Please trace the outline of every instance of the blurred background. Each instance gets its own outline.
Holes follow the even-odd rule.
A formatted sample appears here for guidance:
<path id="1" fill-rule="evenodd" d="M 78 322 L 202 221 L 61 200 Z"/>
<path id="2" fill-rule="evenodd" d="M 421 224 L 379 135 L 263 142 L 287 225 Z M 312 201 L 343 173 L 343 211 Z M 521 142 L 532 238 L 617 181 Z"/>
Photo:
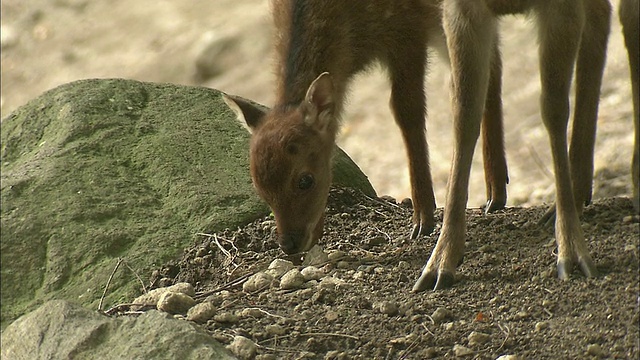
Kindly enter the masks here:
<path id="1" fill-rule="evenodd" d="M 49 89 L 74 80 L 89 78 L 128 78 L 146 81 L 205 86 L 240 95 L 270 106 L 274 100 L 274 79 L 272 69 L 272 25 L 268 1 L 264 0 L 1 0 L 1 114 L 3 119 L 19 106 Z M 503 94 L 507 156 L 510 180 L 508 205 L 532 205 L 553 201 L 554 191 L 551 157 L 546 132 L 539 116 L 539 81 L 536 34 L 533 24 L 522 17 L 509 17 L 500 21 L 504 69 Z M 339 143 L 369 177 L 379 195 L 390 195 L 399 199 L 410 196 L 407 164 L 403 143 L 388 106 L 389 84 L 384 71 L 377 67 L 356 78 L 352 85 Z M 630 166 L 633 142 L 632 99 L 627 58 L 617 14 L 617 0 L 615 2 L 608 56 L 602 91 L 596 150 L 594 197 L 631 196 Z M 452 150 L 452 127 L 448 89 L 449 68 L 434 55 L 430 58 L 429 73 L 426 80 L 428 109 L 427 128 L 433 178 L 439 208 L 443 206 Z M 479 140 L 472 171 L 468 207 L 478 207 L 486 201 Z"/>

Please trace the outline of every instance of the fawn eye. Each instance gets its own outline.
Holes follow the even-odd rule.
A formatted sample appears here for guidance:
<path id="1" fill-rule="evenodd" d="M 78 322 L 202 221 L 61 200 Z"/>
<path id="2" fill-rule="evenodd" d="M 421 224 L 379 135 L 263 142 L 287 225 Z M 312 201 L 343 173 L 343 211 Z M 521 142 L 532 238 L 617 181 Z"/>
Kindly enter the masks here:
<path id="1" fill-rule="evenodd" d="M 305 174 L 300 177 L 300 178 L 298 182 L 298 188 L 301 190 L 307 190 L 311 188 L 314 184 L 314 179 L 312 175 L 310 174 Z"/>

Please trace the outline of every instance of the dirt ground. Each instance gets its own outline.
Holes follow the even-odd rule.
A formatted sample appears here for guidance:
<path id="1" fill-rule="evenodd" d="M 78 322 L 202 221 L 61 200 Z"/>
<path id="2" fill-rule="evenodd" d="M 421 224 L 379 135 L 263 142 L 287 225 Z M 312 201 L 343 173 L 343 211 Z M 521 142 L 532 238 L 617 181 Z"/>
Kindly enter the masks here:
<path id="1" fill-rule="evenodd" d="M 603 358 L 636 359 L 640 356 L 639 331 L 638 224 L 629 198 L 612 198 L 598 201 L 586 208 L 582 224 L 601 277 L 586 279 L 577 272 L 569 282 L 556 279 L 553 231 L 536 223 L 544 212 L 545 207 L 513 208 L 486 216 L 480 210 L 469 210 L 465 260 L 459 268 L 455 285 L 449 290 L 411 294 L 410 289 L 436 241 L 440 230 L 412 242 L 408 238 L 411 208 L 392 199 L 372 199 L 350 190 L 335 189 L 331 192 L 324 238 L 320 243 L 331 260 L 321 267 L 324 274 L 320 282 L 312 280 L 293 290 L 282 290 L 277 279 L 263 288 L 251 292 L 243 291 L 242 283 L 249 275 L 266 270 L 272 260 L 283 256 L 276 246 L 274 221 L 268 218 L 257 221 L 243 228 L 202 237 L 198 243 L 186 250 L 184 256 L 154 272 L 151 280 L 155 287 L 186 281 L 196 286 L 198 300 L 214 302 L 220 316 L 204 325 L 222 343 L 230 343 L 237 334 L 256 342 L 260 359 L 413 359 L 461 357 L 493 360 L 503 355 L 513 355 L 523 359 L 558 359 Z"/>
<path id="2" fill-rule="evenodd" d="M 506 144 L 510 178 L 508 210 L 484 216 L 477 207 L 486 201 L 480 154 L 476 151 L 470 189 L 466 256 L 451 290 L 413 294 L 409 290 L 436 241 L 439 230 L 414 242 L 407 239 L 411 209 L 386 200 L 370 199 L 344 190 L 332 192 L 322 245 L 327 252 L 345 255 L 321 267 L 334 286 L 313 286 L 312 282 L 297 290 L 281 290 L 276 286 L 246 294 L 234 280 L 267 267 L 280 253 L 275 242 L 273 220 L 263 219 L 243 228 L 218 234 L 220 246 L 209 236 L 185 251 L 185 257 L 156 271 L 151 279 L 155 286 L 186 280 L 197 286 L 201 300 L 213 301 L 222 310 L 234 315 L 246 308 L 258 308 L 264 316 L 239 317 L 229 322 L 210 321 L 206 327 L 224 344 L 239 333 L 257 342 L 262 358 L 340 358 L 383 359 L 451 357 L 469 350 L 468 358 L 493 359 L 506 353 L 529 359 L 622 358 L 637 359 L 640 355 L 639 334 L 638 221 L 632 217 L 630 167 L 633 139 L 632 107 L 627 61 L 619 23 L 614 15 L 600 108 L 595 167 L 594 204 L 586 208 L 582 227 L 602 277 L 587 280 L 578 275 L 564 283 L 555 278 L 553 233 L 536 224 L 554 194 L 548 140 L 538 112 L 539 85 L 534 26 L 520 17 L 502 20 Z M 44 91 L 75 79 L 117 77 L 213 87 L 270 105 L 274 101 L 271 56 L 271 25 L 267 0 L 128 1 L 124 0 L 1 0 L 2 67 L 1 72 L 2 117 Z M 388 108 L 389 85 L 383 72 L 376 69 L 355 79 L 339 143 L 369 176 L 378 193 L 401 199 L 410 195 L 404 148 Z M 448 88 L 449 71 L 435 56 L 427 80 L 429 116 L 427 126 L 434 183 L 439 207 L 443 206 L 452 148 Z"/>
<path id="3" fill-rule="evenodd" d="M 186 1 L 116 0 L 3 0 L 1 4 L 2 64 L 1 73 L 2 119 L 18 106 L 48 89 L 73 80 L 85 78 L 122 77 L 148 81 L 208 86 L 243 96 L 268 105 L 273 104 L 272 31 L 268 0 L 190 0 Z M 504 74 L 503 89 L 507 156 L 510 179 L 508 205 L 539 205 L 553 200 L 554 193 L 551 160 L 546 132 L 540 120 L 538 106 L 539 86 L 535 29 L 531 23 L 522 17 L 509 17 L 502 20 L 501 29 Z M 410 196 L 407 164 L 401 138 L 388 109 L 389 85 L 383 70 L 374 69 L 355 78 L 339 142 L 370 178 L 379 194 L 402 198 Z M 617 14 L 613 15 L 597 136 L 595 198 L 631 195 L 629 168 L 633 141 L 632 105 L 628 66 Z M 433 55 L 427 80 L 428 114 L 427 128 L 434 185 L 439 208 L 443 207 L 452 149 L 448 88 L 449 70 L 443 62 Z M 480 152 L 476 150 L 470 186 L 469 207 L 477 207 L 486 202 Z M 613 193 L 602 193 L 600 184 L 604 181 Z"/>

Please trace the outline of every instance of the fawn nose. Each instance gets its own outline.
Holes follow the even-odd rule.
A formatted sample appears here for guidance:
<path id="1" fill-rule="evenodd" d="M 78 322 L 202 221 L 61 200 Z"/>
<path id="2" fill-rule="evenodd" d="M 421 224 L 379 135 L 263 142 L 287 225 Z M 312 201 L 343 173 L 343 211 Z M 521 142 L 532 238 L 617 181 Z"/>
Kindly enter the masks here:
<path id="1" fill-rule="evenodd" d="M 300 252 L 300 246 L 303 242 L 304 234 L 300 232 L 291 232 L 282 235 L 280 241 L 280 247 L 285 253 L 289 255 L 294 254 Z"/>

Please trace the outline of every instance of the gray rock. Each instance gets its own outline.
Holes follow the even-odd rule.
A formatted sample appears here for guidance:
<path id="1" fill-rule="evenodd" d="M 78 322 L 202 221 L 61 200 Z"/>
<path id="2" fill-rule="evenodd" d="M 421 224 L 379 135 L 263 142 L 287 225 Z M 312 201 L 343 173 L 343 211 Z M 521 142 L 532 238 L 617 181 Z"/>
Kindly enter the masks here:
<path id="1" fill-rule="evenodd" d="M 7 327 L 2 333 L 1 358 L 6 359 L 137 359 L 145 360 L 150 359 L 234 359 L 223 346 L 202 330 L 188 322 L 174 319 L 168 315 L 154 310 L 144 313 L 138 317 L 125 317 L 111 318 L 74 304 L 59 300 L 46 303 L 36 310 L 20 318 Z"/>
<path id="2" fill-rule="evenodd" d="M 2 165 L 0 224 L 3 247 L 1 254 L 2 278 L 0 295 L 2 327 L 47 299 L 56 298 L 78 301 L 95 309 L 118 259 L 123 257 L 138 274 L 148 273 L 157 264 L 179 256 L 184 248 L 193 242 L 198 231 L 214 232 L 241 226 L 269 213 L 269 209 L 256 195 L 251 184 L 248 163 L 249 135 L 222 100 L 220 92 L 211 89 L 115 79 L 100 79 L 73 82 L 48 91 L 18 109 L 2 120 L 0 141 Z M 370 196 L 375 194 L 364 173 L 338 148 L 334 160 L 333 184 L 360 188 Z M 125 299 L 132 299 L 140 294 L 140 285 L 131 271 L 116 271 L 110 284 L 103 304 L 106 309 Z"/>

